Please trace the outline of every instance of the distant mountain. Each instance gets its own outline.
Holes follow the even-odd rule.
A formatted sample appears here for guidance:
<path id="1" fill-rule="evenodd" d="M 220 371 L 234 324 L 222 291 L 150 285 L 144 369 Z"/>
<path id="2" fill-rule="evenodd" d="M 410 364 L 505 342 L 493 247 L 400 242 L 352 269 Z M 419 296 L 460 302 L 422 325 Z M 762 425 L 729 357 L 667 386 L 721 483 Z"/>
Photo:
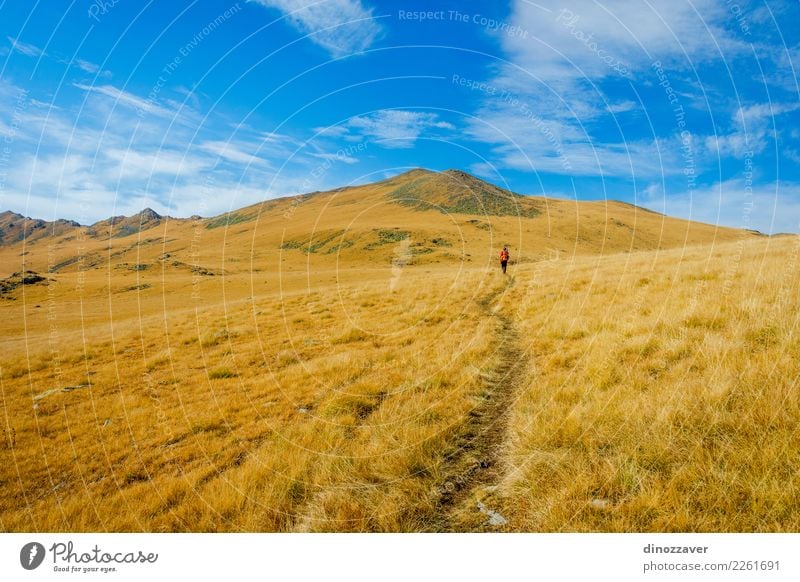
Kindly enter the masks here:
<path id="1" fill-rule="evenodd" d="M 26 239 L 30 241 L 49 236 L 59 236 L 82 225 L 74 221 L 61 219 L 50 222 L 39 219 L 33 219 L 10 211 L 0 213 L 0 245 L 12 244 Z"/>
<path id="2" fill-rule="evenodd" d="M 60 237 L 83 227 L 85 236 L 93 238 L 122 238 L 158 226 L 165 218 L 150 208 L 146 208 L 140 212 L 130 217 L 122 216 L 116 216 L 93 224 L 87 227 L 75 221 L 60 219 L 53 221 L 48 221 L 26 217 L 10 211 L 0 212 L 0 245 L 9 245 L 25 240 L 30 243 L 46 237 Z"/>

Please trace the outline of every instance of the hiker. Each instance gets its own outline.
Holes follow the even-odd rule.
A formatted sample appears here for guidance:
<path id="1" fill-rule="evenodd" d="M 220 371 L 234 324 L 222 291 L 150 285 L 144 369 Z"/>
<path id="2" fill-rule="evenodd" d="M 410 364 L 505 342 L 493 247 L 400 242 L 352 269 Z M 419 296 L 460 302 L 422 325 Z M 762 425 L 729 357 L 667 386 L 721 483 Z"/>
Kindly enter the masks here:
<path id="1" fill-rule="evenodd" d="M 507 246 L 504 246 L 500 253 L 500 260 L 502 271 L 505 275 L 507 267 L 507 264 L 509 260 L 509 252 Z"/>

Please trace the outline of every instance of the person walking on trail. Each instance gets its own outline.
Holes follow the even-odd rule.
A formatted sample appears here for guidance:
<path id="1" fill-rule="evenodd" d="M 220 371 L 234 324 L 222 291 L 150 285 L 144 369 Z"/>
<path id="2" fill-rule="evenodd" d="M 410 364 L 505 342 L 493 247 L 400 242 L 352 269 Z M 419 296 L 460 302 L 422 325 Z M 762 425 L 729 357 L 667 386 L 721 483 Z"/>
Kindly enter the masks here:
<path id="1" fill-rule="evenodd" d="M 506 273 L 507 265 L 510 255 L 507 246 L 504 246 L 500 253 L 500 260 L 502 271 L 504 274 Z"/>

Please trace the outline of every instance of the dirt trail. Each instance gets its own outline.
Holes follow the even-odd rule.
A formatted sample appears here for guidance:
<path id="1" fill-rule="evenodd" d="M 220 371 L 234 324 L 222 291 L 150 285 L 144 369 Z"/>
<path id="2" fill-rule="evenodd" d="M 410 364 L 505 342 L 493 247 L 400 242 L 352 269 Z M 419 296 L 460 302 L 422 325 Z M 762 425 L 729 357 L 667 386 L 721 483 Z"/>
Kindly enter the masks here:
<path id="1" fill-rule="evenodd" d="M 514 279 L 510 276 L 507 285 L 479 300 L 479 304 L 486 315 L 495 319 L 497 323 L 495 351 L 500 356 L 498 363 L 485 375 L 481 401 L 470 413 L 467 420 L 457 436 L 456 449 L 444 459 L 444 478 L 437 488 L 435 530 L 440 531 L 502 531 L 506 521 L 500 514 L 478 503 L 471 503 L 472 493 L 479 487 L 498 481 L 503 471 L 500 461 L 507 430 L 508 414 L 519 385 L 523 381 L 528 363 L 528 356 L 521 346 L 518 332 L 512 318 L 496 308 L 495 301 L 514 284 Z"/>
<path id="2" fill-rule="evenodd" d="M 524 380 L 529 358 L 522 348 L 518 332 L 512 318 L 497 308 L 497 301 L 514 283 L 513 277 L 509 277 L 507 283 L 480 299 L 478 303 L 485 317 L 491 318 L 495 323 L 494 353 L 499 357 L 494 367 L 482 374 L 483 383 L 475 404 L 453 439 L 451 451 L 442 460 L 441 477 L 433 490 L 433 504 L 424 530 L 442 532 L 483 531 L 504 531 L 505 520 L 501 515 L 477 501 L 473 494 L 480 487 L 496 483 L 504 473 L 501 461 L 507 431 L 508 413 L 516 395 L 519 384 Z M 297 510 L 291 529 L 300 532 L 313 531 L 317 518 L 311 512 L 316 500 L 310 499 Z M 386 394 L 381 394 L 376 407 L 381 405 Z"/>

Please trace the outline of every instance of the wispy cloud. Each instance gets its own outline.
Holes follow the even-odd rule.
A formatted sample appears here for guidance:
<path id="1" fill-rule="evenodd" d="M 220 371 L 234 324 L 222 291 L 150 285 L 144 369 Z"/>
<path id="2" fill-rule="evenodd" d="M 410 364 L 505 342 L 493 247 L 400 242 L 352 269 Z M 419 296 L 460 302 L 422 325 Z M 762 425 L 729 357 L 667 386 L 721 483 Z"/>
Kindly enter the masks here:
<path id="1" fill-rule="evenodd" d="M 276 0 L 254 0 L 260 4 L 282 11 L 290 23 L 302 33 L 308 35 L 311 40 L 324 48 L 333 56 L 337 57 L 364 50 L 370 47 L 381 33 L 382 29 L 375 19 L 372 9 L 365 7 L 360 0 Z"/>
<path id="2" fill-rule="evenodd" d="M 88 60 L 79 58 L 74 58 L 70 60 L 48 54 L 35 45 L 29 43 L 25 43 L 14 37 L 6 36 L 7 39 L 10 44 L 10 48 L 0 47 L 0 55 L 6 55 L 13 51 L 28 57 L 46 57 L 63 64 L 71 66 L 90 74 L 108 78 L 112 75 L 110 71 L 106 70 L 101 70 L 100 66 Z"/>
<path id="3" fill-rule="evenodd" d="M 359 159 L 351 155 L 341 152 L 343 153 L 322 153 L 312 154 L 312 156 L 321 159 L 328 161 L 336 161 L 351 165 L 358 163 Z"/>
<path id="4" fill-rule="evenodd" d="M 204 141 L 198 145 L 199 149 L 229 161 L 241 164 L 248 165 L 254 164 L 259 165 L 268 165 L 266 160 L 242 149 L 242 146 L 230 141 L 218 140 Z M 256 151 L 257 147 L 253 147 L 251 151 Z"/>
<path id="5" fill-rule="evenodd" d="M 120 104 L 145 113 L 168 117 L 173 117 L 175 113 L 160 106 L 156 102 L 139 97 L 129 92 L 124 91 L 112 85 L 89 85 L 78 83 L 74 83 L 75 87 L 84 91 L 97 93 L 111 99 L 116 104 Z"/>
<path id="6" fill-rule="evenodd" d="M 152 179 L 164 176 L 173 179 L 192 176 L 203 170 L 210 169 L 213 165 L 210 161 L 195 155 L 190 151 L 182 151 L 171 148 L 165 148 L 145 147 L 140 149 L 128 148 L 124 149 L 116 148 L 110 148 L 102 151 L 103 170 L 96 173 L 117 179 L 132 179 L 146 177 Z"/>
<path id="7" fill-rule="evenodd" d="M 71 63 L 79 68 L 84 71 L 91 74 L 97 73 L 100 69 L 99 65 L 97 65 L 89 61 L 82 59 L 76 59 Z"/>
<path id="8" fill-rule="evenodd" d="M 657 61 L 670 72 L 675 91 L 687 108 L 695 106 L 697 96 L 681 94 L 688 87 L 703 98 L 702 109 L 710 108 L 706 88 L 691 76 L 706 66 L 753 54 L 750 44 L 738 38 L 725 23 L 730 17 L 729 8 L 715 0 L 650 0 L 644 4 L 636 0 L 601 3 L 582 0 L 544 0 L 534 3 L 523 0 L 514 0 L 508 22 L 530 33 L 526 35 L 502 35 L 500 41 L 509 61 L 499 66 L 490 84 L 514 100 L 487 95 L 465 132 L 467 136 L 491 145 L 499 167 L 536 170 L 566 175 L 591 175 L 632 179 L 679 174 L 684 168 L 675 134 L 679 133 L 674 123 L 659 128 L 621 123 L 614 117 L 637 109 L 640 105 L 632 98 L 621 98 L 620 84 L 641 88 L 654 81 L 651 65 Z M 741 130 L 736 126 L 729 135 L 718 137 L 719 152 L 727 155 L 741 150 Z M 747 134 L 760 143 L 767 135 L 763 116 L 745 109 L 743 114 L 751 116 Z M 701 151 L 692 152 L 696 162 L 711 155 L 709 138 Z M 650 116 L 649 108 L 660 103 L 645 102 L 642 119 Z"/>
<path id="9" fill-rule="evenodd" d="M 110 71 L 101 69 L 100 65 L 84 59 L 77 58 L 71 61 L 62 61 L 81 70 L 89 74 L 109 78 L 113 75 Z"/>
<path id="10" fill-rule="evenodd" d="M 320 127 L 314 128 L 315 134 L 319 136 L 338 137 L 342 137 L 348 134 L 349 132 L 348 128 L 343 125 L 335 125 L 331 126 L 325 127 Z"/>
<path id="11" fill-rule="evenodd" d="M 737 108 L 732 118 L 733 131 L 729 133 L 706 137 L 705 146 L 714 154 L 718 156 L 727 156 L 739 158 L 762 152 L 767 146 L 770 139 L 775 140 L 777 136 L 777 129 L 781 124 L 778 118 L 789 113 L 800 110 L 800 103 L 762 103 Z"/>
<path id="12" fill-rule="evenodd" d="M 43 50 L 32 44 L 24 43 L 13 37 L 7 35 L 7 39 L 11 45 L 11 49 L 23 55 L 30 57 L 38 57 L 44 54 Z"/>
<path id="13" fill-rule="evenodd" d="M 519 96 L 510 102 L 502 100 L 486 101 L 474 116 L 468 120 L 462 135 L 468 138 L 492 146 L 493 160 L 498 167 L 526 171 L 542 172 L 575 176 L 599 176 L 635 179 L 682 173 L 683 168 L 679 163 L 679 144 L 672 138 L 662 140 L 641 138 L 613 141 L 607 135 L 600 139 L 590 135 L 590 128 L 575 120 L 555 115 L 542 116 L 536 99 Z"/>
<path id="14" fill-rule="evenodd" d="M 609 104 L 607 108 L 609 112 L 616 114 L 623 113 L 634 110 L 638 107 L 637 103 L 628 100 L 617 103 Z"/>
<path id="15" fill-rule="evenodd" d="M 285 132 L 269 132 L 227 119 L 224 115 L 204 116 L 186 104 L 174 109 L 154 104 L 137 95 L 112 86 L 75 85 L 87 94 L 78 107 L 41 108 L 31 94 L 0 80 L 0 125 L 0 129 L 13 137 L 8 171 L 0 195 L 0 207 L 43 218 L 69 218 L 88 223 L 116 214 L 132 214 L 147 206 L 172 216 L 213 215 L 271 198 L 339 185 L 335 163 L 350 164 L 355 156 L 336 151 L 335 158 L 325 158 L 325 152 L 338 149 L 326 138 L 317 138 L 304 149 L 304 141 Z M 25 104 L 18 106 L 18 96 L 24 95 Z M 141 108 L 147 108 L 148 115 L 140 115 Z M 322 158 L 325 171 L 318 171 Z"/>
<path id="16" fill-rule="evenodd" d="M 719 59 L 721 54 L 729 57 L 735 53 L 750 50 L 749 45 L 736 39 L 719 22 L 726 14 L 726 7 L 716 0 L 651 0 L 644 3 L 639 0 L 618 0 L 612 3 L 602 3 L 583 0 L 546 0 L 535 3 L 515 0 L 510 21 L 530 32 L 530 36 L 503 36 L 503 44 L 514 64 L 533 73 L 544 82 L 560 83 L 576 79 L 595 79 L 618 76 L 646 67 L 655 60 L 667 62 L 672 66 L 684 68 Z"/>
<path id="17" fill-rule="evenodd" d="M 434 129 L 454 130 L 454 126 L 447 122 L 441 121 L 435 113 L 393 109 L 386 109 L 353 118 L 343 125 L 354 134 L 372 141 L 378 141 L 383 147 L 396 149 L 413 147 L 414 143 L 424 132 Z"/>
<path id="18" fill-rule="evenodd" d="M 692 191 L 665 195 L 659 185 L 652 185 L 643 191 L 642 196 L 638 201 L 639 205 L 673 216 L 713 224 L 756 230 L 768 234 L 800 231 L 800 183 L 784 182 L 756 185 L 744 179 L 738 178 L 716 183 L 710 186 Z"/>

